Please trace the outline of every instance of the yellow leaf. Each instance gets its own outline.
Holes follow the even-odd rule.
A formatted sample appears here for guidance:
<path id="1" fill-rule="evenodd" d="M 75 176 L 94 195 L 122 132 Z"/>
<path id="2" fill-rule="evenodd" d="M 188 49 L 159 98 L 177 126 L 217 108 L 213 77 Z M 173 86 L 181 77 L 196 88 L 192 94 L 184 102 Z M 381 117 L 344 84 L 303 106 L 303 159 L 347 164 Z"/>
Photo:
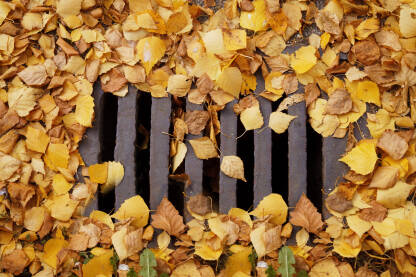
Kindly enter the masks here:
<path id="1" fill-rule="evenodd" d="M 147 225 L 149 216 L 149 209 L 144 201 L 141 196 L 137 195 L 124 201 L 120 208 L 111 216 L 121 221 L 122 220 L 127 219 L 131 217 L 134 218 L 133 225 L 139 228 Z"/>
<path id="2" fill-rule="evenodd" d="M 395 219 L 396 230 L 403 235 L 411 237 L 414 237 L 414 229 L 412 221 L 411 221 L 408 219 Z"/>
<path id="3" fill-rule="evenodd" d="M 173 277 L 193 276 L 197 277 L 201 277 L 201 274 L 194 262 L 193 260 L 190 260 L 180 264 L 175 268 L 170 276 Z"/>
<path id="4" fill-rule="evenodd" d="M 44 254 L 42 258 L 42 261 L 53 268 L 56 268 L 58 259 L 57 255 L 63 248 L 68 246 L 68 242 L 62 239 L 50 239 L 45 243 L 44 248 L 43 250 Z"/>
<path id="5" fill-rule="evenodd" d="M 405 246 L 409 243 L 409 237 L 398 232 L 395 232 L 390 235 L 386 237 L 384 237 L 384 244 L 383 244 L 385 249 L 388 250 L 394 249 L 401 248 Z"/>
<path id="6" fill-rule="evenodd" d="M 402 5 L 400 11 L 399 25 L 401 34 L 405 37 L 408 38 L 416 36 L 416 20 L 414 16 L 415 13 L 416 15 L 416 9 L 410 7 L 406 5 Z"/>
<path id="7" fill-rule="evenodd" d="M 349 152 L 343 157 L 338 160 L 345 163 L 354 171 L 359 174 L 365 175 L 371 173 L 374 169 L 376 163 L 378 159 L 376 152 L 375 142 L 372 140 L 362 140 Z"/>
<path id="8" fill-rule="evenodd" d="M 24 222 L 24 227 L 28 230 L 36 232 L 39 231 L 42 226 L 44 220 L 45 210 L 43 207 L 32 207 L 32 208 L 25 211 Z"/>
<path id="9" fill-rule="evenodd" d="M 111 250 L 99 256 L 95 256 L 86 264 L 82 265 L 82 269 L 83 277 L 95 277 L 102 276 L 111 277 L 113 273 L 113 267 L 110 261 L 110 260 L 113 255 L 113 251 Z"/>
<path id="10" fill-rule="evenodd" d="M 377 192 L 377 196 L 376 201 L 381 204 L 387 208 L 396 208 L 400 207 L 405 204 L 406 200 L 410 193 L 415 187 L 415 185 L 411 185 L 401 181 L 398 181 L 394 186 L 388 189 L 382 190 L 384 189 L 378 189 Z"/>
<path id="11" fill-rule="evenodd" d="M 111 228 L 113 231 L 114 229 L 114 224 L 112 221 L 111 216 L 106 213 L 102 211 L 96 210 L 94 210 L 90 213 L 89 218 L 94 219 L 100 222 L 105 224 Z"/>
<path id="12" fill-rule="evenodd" d="M 176 153 L 172 160 L 172 172 L 174 173 L 176 170 L 182 163 L 185 157 L 187 152 L 187 148 L 184 142 L 178 141 L 177 146 Z"/>
<path id="13" fill-rule="evenodd" d="M 354 248 L 342 238 L 338 238 L 340 239 L 335 239 L 333 243 L 334 249 L 332 250 L 337 253 L 343 257 L 348 258 L 355 258 L 360 253 L 361 249 L 361 243 L 359 247 Z"/>
<path id="14" fill-rule="evenodd" d="M 258 205 L 255 210 L 254 210 L 249 214 L 260 218 L 265 218 L 268 214 L 272 216 L 270 221 L 277 225 L 283 224 L 286 220 L 288 208 L 285 202 L 280 194 L 272 193 L 262 199 Z"/>
<path id="15" fill-rule="evenodd" d="M 317 59 L 315 55 L 316 50 L 313 46 L 309 45 L 310 46 L 306 46 L 302 47 L 296 51 L 294 55 L 291 55 L 290 63 L 292 68 L 294 69 L 297 74 L 301 74 L 306 72 L 312 68 L 317 62 Z"/>
<path id="16" fill-rule="evenodd" d="M 379 234 L 384 237 L 386 237 L 390 235 L 396 231 L 396 227 L 395 222 L 393 218 L 387 217 L 381 222 L 374 222 L 376 221 L 371 222 L 375 231 Z"/>
<path id="17" fill-rule="evenodd" d="M 45 205 L 49 208 L 52 217 L 61 221 L 67 221 L 71 218 L 77 207 L 79 202 L 70 198 L 68 193 L 61 195 L 55 197 L 46 204 Z"/>
<path id="18" fill-rule="evenodd" d="M 191 145 L 193 149 L 196 156 L 200 159 L 206 159 L 219 157 L 218 156 L 217 150 L 214 143 L 207 137 L 201 137 L 201 138 L 189 140 L 189 142 Z"/>
<path id="19" fill-rule="evenodd" d="M 279 96 L 279 98 L 283 95 L 284 91 L 283 86 L 283 81 L 285 76 L 280 72 L 278 71 L 276 71 L 269 74 L 268 74 L 265 80 L 265 87 L 266 91 L 269 91 Z"/>
<path id="20" fill-rule="evenodd" d="M 108 163 L 106 161 L 105 163 L 99 164 L 95 164 L 88 167 L 88 173 L 91 181 L 95 183 L 102 184 L 104 184 L 107 180 L 108 167 Z"/>
<path id="21" fill-rule="evenodd" d="M 247 29 L 252 30 L 256 32 L 267 29 L 268 23 L 266 17 L 266 5 L 264 0 L 254 0 L 252 3 L 254 7 L 254 10 L 250 12 L 244 11 L 241 12 L 240 19 L 240 26 Z"/>
<path id="22" fill-rule="evenodd" d="M 3 1 L 1 2 L 0 3 L 0 24 L 3 24 L 3 22 L 6 18 L 11 9 L 8 3 Z"/>
<path id="23" fill-rule="evenodd" d="M 243 79 L 242 75 L 240 71 L 237 67 L 227 67 L 229 68 L 225 68 L 218 78 L 217 81 L 218 86 L 224 90 L 226 92 L 237 98 L 239 97 L 243 81 Z"/>
<path id="24" fill-rule="evenodd" d="M 206 232 L 203 239 L 197 242 L 195 242 L 195 255 L 197 255 L 203 259 L 209 261 L 214 261 L 219 259 L 222 253 L 222 248 L 221 248 L 217 250 L 212 249 L 207 243 L 205 238 L 208 234 Z"/>
<path id="25" fill-rule="evenodd" d="M 246 31 L 244 30 L 236 29 L 232 29 L 230 30 L 224 30 L 223 33 L 223 37 L 225 48 L 226 50 L 233 51 L 241 49 L 245 49 L 247 44 Z"/>
<path id="26" fill-rule="evenodd" d="M 248 212 L 242 209 L 238 208 L 231 208 L 228 213 L 229 216 L 233 216 L 238 218 L 245 222 L 246 223 L 251 227 L 253 226 L 253 223 L 250 216 Z"/>
<path id="27" fill-rule="evenodd" d="M 66 193 L 72 188 L 72 184 L 71 184 L 65 179 L 64 175 L 60 174 L 56 174 L 53 176 L 52 185 L 54 192 L 58 195 L 64 194 Z"/>
<path id="28" fill-rule="evenodd" d="M 86 127 L 91 127 L 94 115 L 94 99 L 92 96 L 88 95 L 79 95 L 76 100 L 76 102 L 75 117 L 79 124 Z"/>
<path id="29" fill-rule="evenodd" d="M 250 274 L 251 270 L 251 264 L 248 257 L 251 253 L 253 248 L 249 247 L 242 247 L 239 252 L 234 253 L 230 256 L 228 258 L 225 265 L 224 276 L 227 277 L 233 277 L 233 275 L 237 272 L 241 272 L 246 274 Z"/>
<path id="30" fill-rule="evenodd" d="M 82 0 L 75 0 L 71 1 L 63 0 L 58 0 L 56 4 L 56 12 L 62 17 L 64 17 L 72 15 L 77 15 L 80 13 Z"/>
<path id="31" fill-rule="evenodd" d="M 45 152 L 50 140 L 48 135 L 42 130 L 34 128 L 30 126 L 28 126 L 26 133 L 26 144 L 27 148 L 33 151 L 39 152 L 41 153 L 45 153 Z"/>
<path id="32" fill-rule="evenodd" d="M 148 75 L 152 68 L 165 54 L 166 48 L 164 41 L 157 37 L 151 36 L 152 37 L 147 37 L 140 40 L 137 45 L 136 48 L 137 55 L 140 60 L 144 66 L 147 74 Z"/>
<path id="33" fill-rule="evenodd" d="M 360 40 L 365 39 L 372 34 L 378 31 L 380 27 L 380 23 L 378 19 L 374 17 L 362 21 L 355 29 L 356 38 Z"/>
<path id="34" fill-rule="evenodd" d="M 370 115 L 367 120 L 367 126 L 369 130 L 371 135 L 373 138 L 377 138 L 381 136 L 384 132 L 386 130 L 395 130 L 395 119 L 390 116 L 390 113 L 383 109 L 379 109 L 375 114 L 371 114 L 371 118 Z M 374 118 L 375 120 L 372 119 Z"/>
<path id="35" fill-rule="evenodd" d="M 357 215 L 350 215 L 352 216 L 347 216 L 346 218 L 349 228 L 355 232 L 360 238 L 364 235 L 363 234 L 370 230 L 372 228 L 372 224 L 369 222 L 362 219 Z"/>
<path id="36" fill-rule="evenodd" d="M 243 125 L 247 131 L 252 130 L 254 130 L 262 127 L 264 122 L 263 117 L 261 113 L 259 104 L 258 103 L 256 104 L 243 110 L 240 115 L 240 119 L 243 124 Z"/>
<path id="37" fill-rule="evenodd" d="M 370 103 L 376 104 L 377 106 L 381 106 L 379 89 L 377 84 L 371 81 L 361 81 L 360 83 L 359 81 L 357 88 L 356 95 L 355 95 L 357 99 Z M 354 97 L 353 94 L 352 97 Z"/>
<path id="38" fill-rule="evenodd" d="M 173 95 L 178 97 L 182 97 L 186 96 L 190 89 L 192 84 L 192 79 L 184 75 L 178 74 L 174 74 L 176 75 L 171 75 L 168 80 L 168 82 L 167 91 Z"/>
<path id="39" fill-rule="evenodd" d="M 223 38 L 223 34 L 221 29 L 215 29 L 205 33 L 200 31 L 200 35 L 204 43 L 205 48 L 208 53 L 215 54 L 220 54 L 225 52 L 224 42 Z"/>
<path id="40" fill-rule="evenodd" d="M 69 151 L 66 145 L 64 144 L 56 144 L 52 143 L 48 146 L 45 157 L 45 162 L 49 168 L 53 169 L 54 170 L 59 167 L 62 168 L 66 168 L 68 167 L 69 157 Z"/>
<path id="41" fill-rule="evenodd" d="M 206 73 L 212 80 L 216 80 L 220 76 L 221 72 L 220 60 L 216 57 L 213 55 L 208 55 L 210 54 L 206 55 L 205 55 L 201 58 L 197 59 L 196 63 L 193 69 L 193 73 L 196 77 L 200 77 L 204 74 Z M 229 85 L 230 87 L 234 87 L 234 85 Z"/>
<path id="42" fill-rule="evenodd" d="M 265 226 L 266 225 L 262 224 L 260 226 L 250 232 L 250 239 L 252 244 L 255 249 L 258 256 L 261 257 L 262 257 L 266 255 L 266 247 L 264 239 L 265 231 Z"/>
<path id="43" fill-rule="evenodd" d="M 119 184 L 122 180 L 124 176 L 124 168 L 122 164 L 119 162 L 111 161 L 106 164 L 108 164 L 107 175 L 107 179 L 101 187 L 101 191 L 102 193 L 106 193 L 111 190 Z"/>
<path id="44" fill-rule="evenodd" d="M 269 123 L 269 127 L 275 132 L 279 134 L 283 133 L 287 130 L 289 126 L 291 121 L 297 117 L 297 116 L 288 115 L 288 114 L 279 111 L 275 111 L 270 114 Z"/>
<path id="45" fill-rule="evenodd" d="M 308 276 L 313 277 L 321 277 L 326 276 L 337 277 L 341 277 L 341 276 L 335 264 L 334 260 L 331 257 L 326 259 L 319 261 L 313 265 L 310 271 Z"/>

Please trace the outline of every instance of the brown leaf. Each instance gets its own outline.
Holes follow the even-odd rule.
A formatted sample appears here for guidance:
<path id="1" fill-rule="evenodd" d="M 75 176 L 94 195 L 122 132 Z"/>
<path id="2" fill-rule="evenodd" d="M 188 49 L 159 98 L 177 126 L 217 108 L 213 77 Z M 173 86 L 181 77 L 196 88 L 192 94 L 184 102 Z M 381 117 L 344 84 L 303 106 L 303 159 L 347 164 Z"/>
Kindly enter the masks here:
<path id="1" fill-rule="evenodd" d="M 68 43 L 64 40 L 61 38 L 59 38 L 56 42 L 57 45 L 60 46 L 65 53 L 66 54 L 69 56 L 74 55 L 79 55 L 79 52 Z"/>
<path id="2" fill-rule="evenodd" d="M 264 241 L 266 248 L 266 252 L 268 253 L 275 250 L 279 249 L 282 245 L 281 234 L 282 226 L 280 225 L 266 231 L 264 234 Z"/>
<path id="3" fill-rule="evenodd" d="M 380 50 L 377 44 L 372 40 L 366 39 L 368 40 L 363 40 L 358 42 L 353 46 L 351 50 L 355 55 L 358 61 L 365 65 L 369 65 L 373 64 L 379 60 L 380 58 Z"/>
<path id="4" fill-rule="evenodd" d="M 17 74 L 22 79 L 24 83 L 30 86 L 41 86 L 47 83 L 47 74 L 46 69 L 44 65 L 35 65 L 33 66 L 29 66 Z"/>
<path id="5" fill-rule="evenodd" d="M 204 74 L 200 76 L 196 82 L 196 85 L 199 90 L 201 93 L 206 95 L 208 93 L 213 90 L 215 84 L 214 83 L 208 75 L 209 74 L 205 73 Z"/>
<path id="6" fill-rule="evenodd" d="M 408 144 L 405 139 L 393 131 L 391 130 L 386 130 L 378 140 L 377 145 L 377 146 L 385 152 L 391 157 L 396 160 L 398 160 L 402 158 L 405 154 L 408 148 Z"/>
<path id="7" fill-rule="evenodd" d="M 401 44 L 399 40 L 399 36 L 394 32 L 389 30 L 382 30 L 374 34 L 376 40 L 378 44 L 394 51 L 400 51 L 402 47 L 401 48 Z"/>
<path id="8" fill-rule="evenodd" d="M 250 12 L 254 10 L 254 7 L 251 1 L 249 0 L 242 0 L 240 4 L 240 7 L 242 11 L 245 11 Z"/>
<path id="9" fill-rule="evenodd" d="M 350 209 L 353 207 L 352 202 L 351 200 L 348 200 L 343 197 L 341 193 L 336 192 L 331 194 L 325 200 L 327 206 L 331 209 L 337 212 L 341 213 Z"/>
<path id="10" fill-rule="evenodd" d="M 311 83 L 307 85 L 306 85 L 304 89 L 305 89 L 305 99 L 306 105 L 307 107 L 317 99 L 320 95 L 320 90 L 316 84 L 315 83 Z"/>
<path id="11" fill-rule="evenodd" d="M 84 251 L 87 249 L 88 245 L 89 237 L 87 234 L 83 233 L 76 233 L 71 237 L 69 242 L 68 249 L 76 251 Z"/>
<path id="12" fill-rule="evenodd" d="M 1 267 L 2 268 L 8 272 L 14 275 L 18 275 L 22 273 L 27 265 L 28 265 L 30 261 L 23 250 L 19 249 L 17 249 L 3 256 L 0 263 Z"/>
<path id="13" fill-rule="evenodd" d="M 100 66 L 100 61 L 98 60 L 92 60 L 88 62 L 87 61 L 85 74 L 88 81 L 92 83 L 96 81 L 97 80 Z"/>
<path id="14" fill-rule="evenodd" d="M 391 166 L 382 166 L 377 168 L 370 183 L 369 187 L 371 188 L 375 188 L 386 189 L 392 187 L 397 181 L 399 177 L 399 170 L 397 167 Z"/>
<path id="15" fill-rule="evenodd" d="M 219 157 L 218 156 L 217 150 L 214 143 L 207 137 L 201 137 L 201 138 L 190 140 L 189 141 L 194 151 L 196 156 L 200 159 L 207 159 Z"/>
<path id="16" fill-rule="evenodd" d="M 51 216 L 49 212 L 45 210 L 44 221 L 41 228 L 37 233 L 40 239 L 41 239 L 47 235 L 51 230 L 54 224 L 54 220 Z"/>
<path id="17" fill-rule="evenodd" d="M 322 228 L 324 223 L 321 218 L 321 214 L 317 210 L 317 209 L 309 199 L 303 193 L 297 204 L 294 210 L 290 212 L 290 217 L 291 215 L 290 222 L 291 224 L 305 228 L 309 232 L 317 234 Z"/>
<path id="18" fill-rule="evenodd" d="M 105 76 L 108 76 L 109 80 L 105 83 L 103 83 L 103 80 L 104 76 L 101 77 L 101 82 L 102 90 L 105 92 L 114 92 L 119 90 L 122 88 L 127 84 L 127 80 L 124 76 L 121 71 L 116 68 L 114 68 Z"/>
<path id="19" fill-rule="evenodd" d="M 295 74 L 287 74 L 289 75 L 285 75 L 284 80 L 283 78 L 282 86 L 286 94 L 290 94 L 298 90 L 298 80 Z"/>
<path id="20" fill-rule="evenodd" d="M 199 215 L 205 216 L 208 213 L 212 212 L 212 201 L 207 197 L 201 194 L 197 194 L 199 195 L 191 196 L 187 202 L 187 205 L 190 211 Z"/>
<path id="21" fill-rule="evenodd" d="M 372 221 L 381 222 L 386 218 L 388 210 L 382 205 L 376 202 L 377 201 L 372 201 L 371 204 L 372 208 L 365 208 L 360 211 L 358 215 L 362 219 L 368 221 Z"/>
<path id="22" fill-rule="evenodd" d="M 351 111 L 352 107 L 353 107 L 353 103 L 351 98 L 349 92 L 344 89 L 336 89 L 329 97 L 326 107 L 326 113 L 329 114 L 334 114 L 338 115 L 345 114 Z"/>
<path id="23" fill-rule="evenodd" d="M 355 277 L 354 271 L 353 270 L 350 264 L 346 262 L 343 262 L 338 265 L 337 264 L 337 268 L 341 276 L 346 277 Z"/>
<path id="24" fill-rule="evenodd" d="M 376 64 L 364 67 L 364 71 L 368 76 L 371 80 L 378 84 L 382 84 L 389 83 L 393 81 L 394 81 L 394 74 L 390 71 L 385 70 L 380 64 Z"/>
<path id="25" fill-rule="evenodd" d="M 359 268 L 355 275 L 355 277 L 378 277 L 378 274 L 371 270 L 366 266 L 363 266 Z"/>
<path id="26" fill-rule="evenodd" d="M 244 165 L 242 160 L 237 156 L 231 156 L 224 156 L 222 160 L 220 168 L 223 173 L 228 176 L 232 178 L 243 180 L 244 182 L 248 182 L 247 181 L 244 176 Z"/>
<path id="27" fill-rule="evenodd" d="M 165 230 L 169 234 L 177 237 L 184 232 L 186 227 L 183 222 L 183 217 L 179 215 L 179 213 L 168 199 L 164 197 L 161 202 L 157 209 L 156 213 L 152 215 L 152 223 L 151 223 L 154 228 Z"/>
<path id="28" fill-rule="evenodd" d="M 189 133 L 194 135 L 198 135 L 204 130 L 209 119 L 209 113 L 206 111 L 193 110 L 195 111 L 187 111 L 185 115 L 185 122 L 187 125 Z"/>
<path id="29" fill-rule="evenodd" d="M 136 230 L 128 233 L 125 237 L 124 239 L 124 243 L 127 249 L 128 253 L 136 253 L 142 250 L 143 248 L 142 236 L 143 234 L 143 228 L 140 228 Z"/>
<path id="30" fill-rule="evenodd" d="M 22 207 L 25 207 L 26 205 L 35 194 L 35 189 L 31 186 L 18 183 L 10 183 L 7 188 L 8 190 L 9 195 L 12 201 L 16 203 L 20 203 Z"/>

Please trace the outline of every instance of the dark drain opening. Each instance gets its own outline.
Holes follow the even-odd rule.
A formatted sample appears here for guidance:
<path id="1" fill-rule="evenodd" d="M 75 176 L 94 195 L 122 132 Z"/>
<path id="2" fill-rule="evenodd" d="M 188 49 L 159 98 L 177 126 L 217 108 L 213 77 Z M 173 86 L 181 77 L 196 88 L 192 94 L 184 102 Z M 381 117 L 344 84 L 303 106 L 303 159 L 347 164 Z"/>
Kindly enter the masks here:
<path id="1" fill-rule="evenodd" d="M 244 166 L 244 174 L 247 182 L 240 180 L 237 181 L 237 207 L 246 210 L 252 208 L 253 202 L 253 186 L 254 152 L 254 135 L 253 131 L 249 131 L 245 132 L 245 128 L 238 118 L 237 133 L 237 156 L 241 158 L 243 162 Z"/>
<path id="2" fill-rule="evenodd" d="M 110 161 L 114 161 L 114 151 L 116 138 L 116 134 L 118 103 L 118 98 L 112 94 L 108 93 L 104 93 L 103 100 L 103 111 L 105 111 L 102 116 L 103 116 L 101 132 L 100 136 L 101 138 L 101 156 L 100 158 L 101 162 Z M 114 189 L 108 193 L 104 194 L 99 193 L 98 198 L 98 205 L 99 209 L 103 211 L 108 213 L 114 211 L 115 195 Z"/>
<path id="3" fill-rule="evenodd" d="M 149 204 L 150 187 L 149 182 L 150 158 L 150 125 L 151 103 L 151 97 L 150 93 L 138 91 L 136 121 L 137 129 L 135 151 L 136 173 L 136 192 L 144 199 L 147 204 Z"/>
<path id="4" fill-rule="evenodd" d="M 322 147 L 322 139 L 321 135 L 314 131 L 311 126 L 307 123 L 307 186 L 307 196 L 318 209 L 320 211 L 322 211 Z"/>

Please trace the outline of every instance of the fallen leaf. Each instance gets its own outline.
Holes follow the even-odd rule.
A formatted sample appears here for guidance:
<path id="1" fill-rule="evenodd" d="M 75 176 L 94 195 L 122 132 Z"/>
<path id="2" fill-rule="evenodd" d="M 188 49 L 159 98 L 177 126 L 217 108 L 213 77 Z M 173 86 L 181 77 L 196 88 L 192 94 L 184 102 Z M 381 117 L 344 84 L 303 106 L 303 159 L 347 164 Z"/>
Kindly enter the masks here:
<path id="1" fill-rule="evenodd" d="M 167 91 L 173 95 L 178 97 L 182 97 L 186 96 L 189 91 L 191 87 L 192 81 L 191 79 L 184 75 L 178 74 L 174 75 L 171 75 L 168 80 L 168 82 Z"/>
<path id="2" fill-rule="evenodd" d="M 269 215 L 271 215 L 270 221 L 276 225 L 283 224 L 286 220 L 288 208 L 285 202 L 280 194 L 272 193 L 262 199 L 254 210 L 249 214 L 259 218 L 263 218 Z"/>
<path id="3" fill-rule="evenodd" d="M 46 84 L 47 80 L 47 75 L 46 70 L 44 65 L 32 65 L 34 66 L 29 66 L 20 72 L 19 71 L 18 75 L 25 83 L 26 84 L 30 86 L 41 86 Z"/>
<path id="4" fill-rule="evenodd" d="M 391 166 L 381 166 L 376 169 L 374 173 L 373 177 L 369 185 L 370 188 L 375 188 L 386 189 L 392 187 L 397 181 L 399 177 L 399 170 L 397 167 Z"/>
<path id="5" fill-rule="evenodd" d="M 207 123 L 210 118 L 209 112 L 205 111 L 194 110 L 192 111 L 187 111 L 185 115 L 185 122 L 187 125 L 189 133 L 195 135 L 199 135 L 205 128 Z"/>
<path id="6" fill-rule="evenodd" d="M 398 134 L 393 132 L 392 130 L 386 130 L 381 136 L 378 140 L 377 145 L 377 147 L 381 149 L 394 159 L 397 160 L 401 159 L 405 154 L 408 148 L 408 145 L 405 139 Z"/>
<path id="7" fill-rule="evenodd" d="M 334 114 L 338 115 L 345 114 L 349 112 L 350 112 L 353 107 L 353 103 L 350 96 L 349 92 L 344 89 L 336 89 L 329 97 L 326 107 L 326 112 L 329 114 Z"/>
<path id="8" fill-rule="evenodd" d="M 403 205 L 405 202 L 410 193 L 415 187 L 415 185 L 411 185 L 406 183 L 402 181 L 398 181 L 394 186 L 388 189 L 381 189 L 377 190 L 377 194 L 376 201 L 384 206 L 384 207 L 389 208 L 397 208 Z"/>
<path id="9" fill-rule="evenodd" d="M 213 142 L 207 137 L 201 137 L 201 138 L 189 140 L 189 142 L 191 145 L 193 149 L 196 156 L 200 159 L 207 159 L 219 157 L 215 146 Z"/>
<path id="10" fill-rule="evenodd" d="M 322 218 L 321 214 L 317 210 L 317 209 L 307 197 L 303 193 L 296 205 L 295 209 L 290 212 L 290 223 L 296 226 L 299 226 L 304 228 L 309 232 L 313 233 L 318 234 L 321 230 L 324 224 L 321 218 Z"/>
<path id="11" fill-rule="evenodd" d="M 179 237 L 179 235 L 185 231 L 185 226 L 183 223 L 183 217 L 179 215 L 178 211 L 175 208 L 169 200 L 165 196 L 161 202 L 157 209 L 156 213 L 152 215 L 152 223 L 151 223 L 154 228 L 161 229 L 167 232 L 168 234 Z"/>
<path id="12" fill-rule="evenodd" d="M 279 111 L 275 111 L 270 114 L 269 123 L 269 127 L 275 132 L 279 134 L 281 134 L 285 132 L 288 128 L 292 120 L 294 120 L 297 116 L 288 115 L 288 114 Z"/>
<path id="13" fill-rule="evenodd" d="M 228 176 L 232 178 L 239 179 L 245 182 L 247 182 L 247 181 L 244 176 L 244 165 L 242 160 L 237 156 L 224 156 L 222 159 L 220 168 L 223 173 Z"/>
<path id="14" fill-rule="evenodd" d="M 134 219 L 132 223 L 135 226 L 139 228 L 147 225 L 149 216 L 149 210 L 146 204 L 139 194 L 124 201 L 121 205 L 117 212 L 112 215 L 112 217 L 117 219 L 121 221 L 127 219 L 132 218 Z"/>
<path id="15" fill-rule="evenodd" d="M 356 146 L 343 157 L 338 160 L 345 163 L 351 168 L 351 169 L 357 173 L 364 175 L 368 174 L 372 172 L 378 159 L 376 152 L 375 146 L 375 142 L 372 140 L 361 140 Z"/>

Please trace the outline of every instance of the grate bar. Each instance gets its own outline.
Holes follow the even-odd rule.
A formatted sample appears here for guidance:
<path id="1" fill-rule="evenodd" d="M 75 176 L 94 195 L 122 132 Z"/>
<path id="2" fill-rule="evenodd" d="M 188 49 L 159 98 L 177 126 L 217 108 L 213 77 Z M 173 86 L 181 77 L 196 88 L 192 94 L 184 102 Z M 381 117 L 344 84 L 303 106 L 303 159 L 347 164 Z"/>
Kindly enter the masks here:
<path id="1" fill-rule="evenodd" d="M 191 184 L 184 188 L 185 193 L 187 198 L 195 195 L 202 194 L 203 190 L 203 160 L 197 158 L 194 152 L 188 150 L 187 154 L 185 158 L 185 173 L 190 177 Z M 194 104 L 187 101 L 186 106 L 186 111 L 199 110 L 203 110 L 203 107 L 200 105 Z M 186 138 L 189 140 L 194 139 L 201 137 L 201 135 L 194 135 L 188 134 Z M 191 218 L 186 208 L 184 210 L 185 216 Z M 184 207 L 186 207 L 186 203 L 184 203 Z"/>
<path id="2" fill-rule="evenodd" d="M 323 163 L 323 170 L 322 174 L 323 184 L 323 191 L 322 195 L 323 211 L 324 218 L 328 218 L 330 215 L 325 205 L 325 200 L 327 196 L 334 188 L 336 184 L 338 179 L 345 174 L 347 170 L 347 166 L 341 162 L 338 161 L 338 158 L 344 153 L 346 148 L 347 138 L 340 139 L 338 138 L 328 137 L 323 139 L 322 147 Z"/>
<path id="3" fill-rule="evenodd" d="M 254 130 L 254 166 L 253 189 L 253 205 L 256 206 L 262 199 L 265 196 L 272 193 L 272 130 L 267 127 L 270 113 L 272 112 L 272 102 L 262 97 L 258 97 L 260 104 L 261 112 L 264 118 L 264 128 L 259 130 Z M 257 76 L 257 87 L 256 92 L 260 92 L 264 90 L 264 81 L 260 73 Z"/>
<path id="4" fill-rule="evenodd" d="M 237 145 L 236 141 L 237 131 L 237 118 L 233 111 L 233 105 L 237 102 L 235 100 L 227 105 L 221 112 L 220 117 L 221 125 L 220 146 L 221 154 L 222 156 L 233 155 L 237 155 Z M 224 173 L 220 172 L 219 185 L 219 211 L 222 213 L 228 213 L 229 209 L 237 206 L 237 200 L 236 196 L 237 188 L 237 180 L 233 178 L 227 177 Z"/>
<path id="5" fill-rule="evenodd" d="M 94 109 L 95 117 L 92 128 L 87 129 L 85 137 L 82 141 L 79 146 L 79 151 L 84 160 L 85 164 L 87 166 L 101 162 L 101 129 L 103 125 L 103 114 L 104 104 L 103 106 L 104 94 L 101 89 L 100 82 L 96 82 L 94 86 L 93 96 L 95 100 L 95 104 Z M 95 199 L 94 197 L 86 208 L 85 214 L 89 214 L 92 210 L 98 210 L 98 198 L 99 194 L 97 193 Z"/>
<path id="6" fill-rule="evenodd" d="M 307 193 L 307 150 L 306 127 L 306 110 L 305 101 L 297 104 L 293 105 L 288 108 L 288 112 L 290 115 L 297 116 L 291 123 L 288 130 L 288 147 L 289 163 L 288 194 L 288 204 L 290 207 L 294 207 L 303 193 Z"/>
<path id="7" fill-rule="evenodd" d="M 151 117 L 150 140 L 150 169 L 149 173 L 150 195 L 150 209 L 155 210 L 163 198 L 168 196 L 168 184 L 169 162 L 169 157 L 170 149 L 168 132 L 169 133 L 171 109 L 171 100 L 169 96 L 164 98 L 152 98 Z"/>
<path id="8" fill-rule="evenodd" d="M 129 92 L 125 97 L 118 98 L 117 127 L 116 140 L 114 154 L 115 161 L 119 161 L 123 164 L 125 172 L 124 173 L 124 177 L 122 181 L 115 189 L 115 195 L 116 201 L 115 206 L 116 210 L 120 207 L 124 200 L 128 199 L 136 194 L 135 183 L 136 185 L 135 163 L 134 154 L 136 135 L 136 120 L 137 98 L 137 89 L 130 84 L 128 88 Z"/>

